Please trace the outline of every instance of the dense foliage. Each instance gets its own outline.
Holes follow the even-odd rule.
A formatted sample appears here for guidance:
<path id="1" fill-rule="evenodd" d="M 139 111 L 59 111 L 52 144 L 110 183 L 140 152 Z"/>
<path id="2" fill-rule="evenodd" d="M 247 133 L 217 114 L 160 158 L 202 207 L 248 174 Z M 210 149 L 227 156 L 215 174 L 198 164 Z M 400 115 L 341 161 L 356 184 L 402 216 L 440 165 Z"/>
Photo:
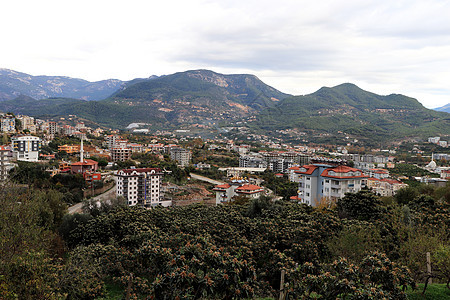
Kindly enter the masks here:
<path id="1" fill-rule="evenodd" d="M 443 198 L 435 199 L 436 192 L 409 200 L 407 205 L 385 204 L 368 191 L 347 195 L 337 203 L 337 209 L 315 209 L 308 206 L 284 201 L 273 202 L 267 198 L 255 199 L 244 204 L 211 207 L 196 205 L 148 210 L 121 205 L 93 211 L 89 214 L 63 215 L 62 198 L 61 193 L 49 194 L 25 188 L 21 191 L 12 191 L 2 198 L 0 229 L 2 244 L 0 260 L 0 294 L 2 298 L 32 298 L 39 294 L 49 299 L 90 299 L 105 296 L 109 284 L 121 287 L 123 297 L 163 299 L 229 299 L 267 297 L 278 298 L 282 273 L 285 274 L 283 292 L 288 299 L 340 298 L 351 299 L 406 299 L 403 290 L 406 286 L 414 286 L 414 280 L 424 282 L 426 271 L 424 252 L 431 252 L 433 259 L 433 279 L 446 282 L 448 278 L 450 204 Z M 62 245 L 59 235 L 63 237 L 66 248 Z"/>

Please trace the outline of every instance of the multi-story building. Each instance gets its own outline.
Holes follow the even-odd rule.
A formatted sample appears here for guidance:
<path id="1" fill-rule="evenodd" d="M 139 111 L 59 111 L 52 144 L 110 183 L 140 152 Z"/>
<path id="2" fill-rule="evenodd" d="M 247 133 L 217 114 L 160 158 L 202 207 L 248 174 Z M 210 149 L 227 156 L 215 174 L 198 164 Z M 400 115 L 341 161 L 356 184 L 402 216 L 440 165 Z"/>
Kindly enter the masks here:
<path id="1" fill-rule="evenodd" d="M 112 148 L 110 152 L 111 152 L 111 160 L 115 162 L 116 161 L 126 161 L 131 159 L 132 153 L 132 149 L 124 147 L 115 147 L 117 148 Z"/>
<path id="2" fill-rule="evenodd" d="M 170 151 L 170 156 L 172 160 L 177 161 L 179 166 L 184 167 L 189 165 L 191 158 L 191 151 L 181 148 L 172 148 Z"/>
<path id="3" fill-rule="evenodd" d="M 58 151 L 64 151 L 68 154 L 72 154 L 80 152 L 81 145 L 69 145 L 65 144 L 65 145 L 58 146 Z"/>
<path id="4" fill-rule="evenodd" d="M 114 148 L 116 144 L 116 140 L 117 140 L 120 138 L 116 135 L 109 135 L 105 137 L 106 145 L 108 149 L 110 149 Z"/>
<path id="5" fill-rule="evenodd" d="M 399 189 L 407 187 L 408 185 L 397 180 L 390 179 L 386 178 L 381 179 L 377 178 L 368 178 L 367 181 L 367 187 L 371 189 L 375 193 L 381 196 L 392 196 L 396 194 L 396 193 Z"/>
<path id="6" fill-rule="evenodd" d="M 267 167 L 267 163 L 265 160 L 258 156 L 248 155 L 244 155 L 246 156 L 240 156 L 239 161 L 239 167 L 246 168 L 265 168 Z"/>
<path id="7" fill-rule="evenodd" d="M 170 206 L 172 201 L 163 201 L 161 190 L 162 179 L 163 175 L 161 169 L 157 168 L 137 168 L 135 169 L 127 169 L 119 170 L 116 175 L 117 177 L 117 182 L 116 195 L 124 197 L 129 205 L 132 206 L 138 205 L 146 208 L 150 208 L 158 205 L 165 206 Z"/>
<path id="8" fill-rule="evenodd" d="M 38 161 L 41 142 L 39 137 L 31 136 L 17 136 L 11 138 L 11 145 L 13 152 L 13 158 L 20 161 L 32 161 L 36 162 Z"/>
<path id="9" fill-rule="evenodd" d="M 367 177 L 361 170 L 342 165 L 334 166 L 327 164 L 313 164 L 301 166 L 298 171 L 294 171 L 300 175 L 298 195 L 292 198 L 300 202 L 308 204 L 312 206 L 316 206 L 324 199 L 334 201 L 339 198 L 341 198 L 348 192 L 358 192 L 365 185 L 364 181 Z"/>
<path id="10" fill-rule="evenodd" d="M 0 146 L 0 185 L 6 181 L 8 177 L 8 173 L 11 166 L 9 162 L 9 158 L 8 155 L 10 151 L 9 147 L 7 146 Z"/>
<path id="11" fill-rule="evenodd" d="M 3 132 L 10 133 L 14 133 L 15 131 L 15 125 L 16 125 L 14 116 L 7 115 L 1 118 L 1 131 Z"/>
<path id="12" fill-rule="evenodd" d="M 16 119 L 20 120 L 21 126 L 20 130 L 29 130 L 30 132 L 34 131 L 35 132 L 36 130 L 35 121 L 33 117 L 22 115 L 16 117 L 18 118 Z"/>

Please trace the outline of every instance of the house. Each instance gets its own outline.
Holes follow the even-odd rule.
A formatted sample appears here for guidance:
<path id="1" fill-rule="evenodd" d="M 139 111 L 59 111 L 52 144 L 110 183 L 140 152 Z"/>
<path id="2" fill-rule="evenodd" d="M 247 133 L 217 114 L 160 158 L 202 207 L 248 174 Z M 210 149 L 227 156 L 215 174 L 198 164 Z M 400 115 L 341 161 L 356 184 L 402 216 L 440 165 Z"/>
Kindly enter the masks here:
<path id="1" fill-rule="evenodd" d="M 265 189 L 256 185 L 249 184 L 248 180 L 241 178 L 233 178 L 230 183 L 220 184 L 222 185 L 216 185 L 213 189 L 216 193 L 216 205 L 222 203 L 231 201 L 233 197 L 238 196 L 244 196 L 250 198 L 257 198 L 263 195 Z"/>
<path id="2" fill-rule="evenodd" d="M 71 173 L 74 174 L 83 174 L 86 172 L 91 172 L 93 173 L 98 170 L 98 162 L 90 159 L 85 159 L 87 160 L 79 161 L 81 162 L 72 163 L 70 167 L 71 169 Z"/>
<path id="3" fill-rule="evenodd" d="M 117 176 L 117 186 L 116 193 L 117 197 L 121 196 L 125 198 L 129 206 L 141 206 L 146 208 L 150 208 L 156 206 L 171 206 L 173 201 L 164 201 L 162 197 L 161 187 L 163 174 L 160 168 L 135 168 L 133 169 L 123 169 L 118 171 L 115 176 Z"/>
<path id="4" fill-rule="evenodd" d="M 364 182 L 367 177 L 361 170 L 343 165 L 334 166 L 329 164 L 319 163 L 301 166 L 298 171 L 294 171 L 299 175 L 299 185 L 298 194 L 296 199 L 300 202 L 313 206 L 317 206 L 322 199 L 327 199 L 333 201 L 343 197 L 348 192 L 358 192 L 365 184 Z"/>

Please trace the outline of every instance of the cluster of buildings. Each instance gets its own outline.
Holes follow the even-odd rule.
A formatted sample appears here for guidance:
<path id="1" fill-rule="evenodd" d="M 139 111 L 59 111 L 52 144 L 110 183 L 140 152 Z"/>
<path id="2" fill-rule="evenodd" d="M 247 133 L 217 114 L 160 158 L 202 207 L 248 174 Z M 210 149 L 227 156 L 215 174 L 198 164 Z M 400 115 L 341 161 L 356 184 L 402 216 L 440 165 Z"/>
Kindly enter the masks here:
<path id="1" fill-rule="evenodd" d="M 300 152 L 290 151 L 275 151 L 269 152 L 265 151 L 261 151 L 258 153 L 249 153 L 245 155 L 241 155 L 239 159 L 239 167 L 244 168 L 265 168 L 277 173 L 287 173 L 288 169 L 294 165 L 307 164 L 311 157 L 308 155 Z"/>
<path id="2" fill-rule="evenodd" d="M 448 141 L 441 140 L 441 138 L 439 137 L 429 137 L 428 140 L 429 144 L 430 143 L 436 144 L 442 147 L 448 147 Z"/>

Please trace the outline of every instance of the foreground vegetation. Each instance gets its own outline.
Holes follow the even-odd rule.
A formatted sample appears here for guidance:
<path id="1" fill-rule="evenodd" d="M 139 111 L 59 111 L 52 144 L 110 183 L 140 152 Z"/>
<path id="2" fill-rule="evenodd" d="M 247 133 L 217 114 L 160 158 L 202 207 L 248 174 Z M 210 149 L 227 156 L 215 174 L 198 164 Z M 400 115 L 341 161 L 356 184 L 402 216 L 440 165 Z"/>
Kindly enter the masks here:
<path id="1" fill-rule="evenodd" d="M 416 282 L 424 282 L 426 275 L 425 252 L 431 252 L 433 265 L 432 280 L 447 283 L 450 278 L 448 270 L 450 255 L 450 205 L 445 197 L 437 198 L 437 194 L 419 195 L 404 204 L 391 203 L 387 205 L 369 191 L 350 194 L 338 202 L 335 208 L 317 209 L 285 201 L 273 202 L 264 197 L 236 205 L 209 207 L 198 205 L 147 210 L 119 205 L 113 209 L 97 210 L 95 214 L 62 215 L 57 204 L 63 202 L 63 194 L 40 192 L 30 187 L 21 189 L 4 189 L 0 198 L 0 299 L 86 299 L 116 297 L 167 299 L 227 299 L 269 297 L 278 298 L 282 273 L 284 277 L 283 293 L 287 299 L 337 298 L 354 299 L 407 299 L 403 289 L 414 287 Z"/>

